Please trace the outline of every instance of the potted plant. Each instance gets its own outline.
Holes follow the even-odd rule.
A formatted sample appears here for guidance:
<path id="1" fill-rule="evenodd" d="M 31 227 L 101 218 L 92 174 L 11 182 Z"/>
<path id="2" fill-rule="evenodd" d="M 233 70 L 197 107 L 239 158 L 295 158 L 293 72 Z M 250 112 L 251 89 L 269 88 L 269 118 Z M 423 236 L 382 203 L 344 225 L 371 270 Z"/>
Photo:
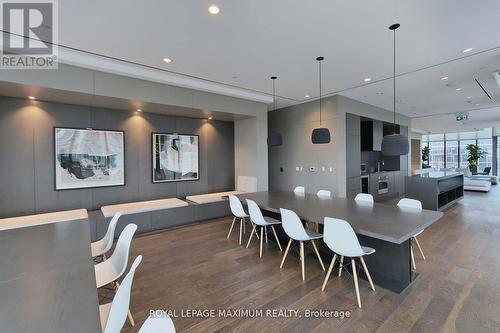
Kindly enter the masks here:
<path id="1" fill-rule="evenodd" d="M 425 146 L 422 150 L 422 167 L 423 169 L 428 168 L 430 168 L 430 161 L 429 157 L 430 153 L 430 148 L 427 146 Z"/>
<path id="2" fill-rule="evenodd" d="M 476 144 L 468 144 L 466 148 L 469 154 L 469 156 L 467 160 L 469 164 L 469 168 L 472 174 L 476 174 L 477 172 L 478 160 L 483 157 L 487 156 L 487 152 L 485 151 Z"/>

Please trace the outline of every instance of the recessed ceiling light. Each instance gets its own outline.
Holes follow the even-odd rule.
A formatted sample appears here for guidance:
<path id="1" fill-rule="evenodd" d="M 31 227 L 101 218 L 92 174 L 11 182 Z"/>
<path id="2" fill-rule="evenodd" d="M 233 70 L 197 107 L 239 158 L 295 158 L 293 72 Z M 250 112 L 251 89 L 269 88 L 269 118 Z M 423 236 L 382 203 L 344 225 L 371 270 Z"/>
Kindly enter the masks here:
<path id="1" fill-rule="evenodd" d="M 305 98 L 309 98 L 310 96 L 309 95 L 305 95 Z"/>
<path id="2" fill-rule="evenodd" d="M 366 78 L 365 77 L 364 82 L 370 82 L 371 80 L 371 78 Z"/>
<path id="3" fill-rule="evenodd" d="M 467 53 L 473 50 L 473 48 L 467 48 L 463 50 L 462 53 Z"/>
<path id="4" fill-rule="evenodd" d="M 213 119 L 210 115 L 210 117 L 208 117 L 208 120 L 212 120 Z"/>
<path id="5" fill-rule="evenodd" d="M 142 112 L 142 109 L 138 109 L 135 111 L 139 112 Z"/>
<path id="6" fill-rule="evenodd" d="M 29 96 L 27 97 L 31 100 L 35 100 L 35 97 L 33 96 Z"/>
<path id="7" fill-rule="evenodd" d="M 457 88 L 454 90 L 458 91 L 462 90 L 462 88 Z"/>
<path id="8" fill-rule="evenodd" d="M 442 77 L 441 80 L 446 80 L 450 77 L 446 76 L 444 77 Z"/>
<path id="9" fill-rule="evenodd" d="M 173 61 L 171 60 L 173 59 L 167 57 L 163 58 L 163 61 L 166 63 L 170 63 Z"/>
<path id="10" fill-rule="evenodd" d="M 215 5 L 211 5 L 208 9 L 209 13 L 213 15 L 216 15 L 220 13 L 220 11 L 219 7 Z"/>
<path id="11" fill-rule="evenodd" d="M 474 104 L 477 106 L 478 106 L 481 104 L 479 103 Z"/>
<path id="12" fill-rule="evenodd" d="M 469 96 L 468 95 L 467 99 L 471 99 L 473 97 Z"/>

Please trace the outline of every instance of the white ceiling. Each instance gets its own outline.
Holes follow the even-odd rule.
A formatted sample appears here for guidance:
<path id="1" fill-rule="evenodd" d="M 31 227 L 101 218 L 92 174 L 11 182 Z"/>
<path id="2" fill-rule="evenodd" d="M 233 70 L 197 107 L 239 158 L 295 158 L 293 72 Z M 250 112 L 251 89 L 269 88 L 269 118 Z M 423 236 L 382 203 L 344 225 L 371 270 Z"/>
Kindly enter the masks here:
<path id="1" fill-rule="evenodd" d="M 500 49 L 483 52 L 500 46 L 500 2 L 496 0 L 409 0 L 331 1 L 265 0 L 240 1 L 230 0 L 145 0 L 141 1 L 133 0 L 65 0 L 59 2 L 59 42 L 64 45 L 186 74 L 263 93 L 269 92 L 271 88 L 270 75 L 278 75 L 277 90 L 279 107 L 303 102 L 307 93 L 314 99 L 318 94 L 318 69 L 315 58 L 320 55 L 325 56 L 323 82 L 324 94 L 336 93 L 392 110 L 392 85 L 389 79 L 392 74 L 392 34 L 386 27 L 398 21 L 397 73 L 403 75 L 398 78 L 398 112 L 414 117 L 496 106 L 500 106 L 500 88 L 492 81 L 491 72 L 500 68 Z M 480 78 L 494 99 L 488 100 L 474 82 L 474 77 Z M 207 9 L 210 4 L 217 4 L 222 12 L 216 16 L 209 15 Z M 464 56 L 461 51 L 469 47 L 475 48 L 466 59 L 451 61 Z M 172 64 L 166 64 L 161 60 L 165 57 L 173 58 Z M 477 106 L 466 102 L 466 96 L 471 96 Z M 369 76 L 373 83 L 366 85 L 362 80 Z M 447 82 L 439 80 L 443 76 L 450 76 Z M 463 89 L 459 92 L 455 91 L 456 86 Z"/>

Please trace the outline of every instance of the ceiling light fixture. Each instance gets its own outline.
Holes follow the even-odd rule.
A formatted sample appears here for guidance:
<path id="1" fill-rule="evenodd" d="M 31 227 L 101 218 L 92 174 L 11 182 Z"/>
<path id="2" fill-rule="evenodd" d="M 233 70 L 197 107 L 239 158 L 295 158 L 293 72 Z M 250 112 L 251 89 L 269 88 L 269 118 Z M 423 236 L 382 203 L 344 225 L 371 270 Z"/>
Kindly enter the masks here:
<path id="1" fill-rule="evenodd" d="M 479 103 L 474 104 L 477 106 L 478 106 L 481 104 Z"/>
<path id="2" fill-rule="evenodd" d="M 209 118 L 208 116 L 208 120 L 212 120 L 214 118 L 210 116 Z"/>
<path id="3" fill-rule="evenodd" d="M 170 64 L 168 63 L 172 63 L 173 60 L 170 58 L 167 57 L 163 58 L 163 60 L 164 62 Z"/>
<path id="4" fill-rule="evenodd" d="M 278 132 L 279 133 L 274 133 L 269 135 L 267 138 L 267 142 L 268 146 L 280 146 L 284 143 L 283 142 L 282 134 Z M 272 82 L 273 98 L 273 110 L 276 110 L 276 106 L 275 85 L 275 81 L 277 78 L 277 76 L 272 76 L 271 78 Z"/>
<path id="5" fill-rule="evenodd" d="M 362 81 L 366 82 L 370 82 L 371 80 L 371 78 L 366 78 Z"/>
<path id="6" fill-rule="evenodd" d="M 305 95 L 305 98 L 309 98 L 311 96 L 309 95 Z"/>
<path id="7" fill-rule="evenodd" d="M 139 112 L 142 112 L 142 109 L 138 109 L 135 111 Z"/>
<path id="8" fill-rule="evenodd" d="M 220 11 L 219 7 L 215 5 L 212 5 L 208 7 L 208 10 L 210 14 L 215 15 L 219 14 L 220 12 Z"/>
<path id="9" fill-rule="evenodd" d="M 31 100 L 35 100 L 36 98 L 33 96 L 29 96 L 27 97 Z"/>
<path id="10" fill-rule="evenodd" d="M 441 80 L 446 80 L 450 77 L 446 76 L 444 77 L 442 77 Z"/>
<path id="11" fill-rule="evenodd" d="M 400 26 L 400 24 L 395 23 L 388 28 L 394 32 L 393 45 L 393 93 L 394 91 L 393 100 L 394 117 L 393 120 L 393 134 L 390 134 L 383 137 L 381 148 L 383 155 L 388 156 L 396 156 L 407 155 L 409 151 L 409 146 L 408 137 L 404 135 L 396 133 L 396 31 Z"/>
<path id="12" fill-rule="evenodd" d="M 467 48 L 463 50 L 462 53 L 467 53 L 473 50 L 475 48 Z"/>
<path id="13" fill-rule="evenodd" d="M 312 132 L 311 139 L 313 144 L 325 144 L 330 143 L 331 139 L 330 132 L 328 128 L 321 128 L 322 120 L 322 68 L 321 63 L 325 58 L 320 56 L 315 59 L 318 61 L 319 67 L 319 103 L 320 107 L 319 112 L 319 128 L 315 128 Z"/>
<path id="14" fill-rule="evenodd" d="M 468 95 L 467 99 L 471 99 L 473 97 L 469 96 Z"/>
<path id="15" fill-rule="evenodd" d="M 461 89 L 463 88 L 457 88 L 454 90 L 459 91 L 463 90 Z"/>

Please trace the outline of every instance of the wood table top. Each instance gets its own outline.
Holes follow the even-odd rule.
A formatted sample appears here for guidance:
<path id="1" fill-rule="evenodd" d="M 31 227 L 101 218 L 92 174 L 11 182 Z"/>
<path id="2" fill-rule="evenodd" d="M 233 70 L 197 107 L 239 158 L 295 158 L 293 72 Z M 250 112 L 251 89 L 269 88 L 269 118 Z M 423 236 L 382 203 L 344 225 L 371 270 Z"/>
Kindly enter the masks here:
<path id="1" fill-rule="evenodd" d="M 394 243 L 401 244 L 417 232 L 431 225 L 442 217 L 444 213 L 427 210 L 418 211 L 411 209 L 400 208 L 395 205 L 376 203 L 372 206 L 358 203 L 352 199 L 342 198 L 321 198 L 314 194 L 307 193 L 303 194 L 297 194 L 291 191 L 265 191 L 237 195 L 237 197 L 245 203 L 245 199 L 250 199 L 256 202 L 261 209 L 279 214 L 279 208 L 285 208 L 295 211 L 300 218 L 312 222 L 323 224 L 326 216 L 346 220 L 351 224 L 356 233 L 370 237 Z"/>

